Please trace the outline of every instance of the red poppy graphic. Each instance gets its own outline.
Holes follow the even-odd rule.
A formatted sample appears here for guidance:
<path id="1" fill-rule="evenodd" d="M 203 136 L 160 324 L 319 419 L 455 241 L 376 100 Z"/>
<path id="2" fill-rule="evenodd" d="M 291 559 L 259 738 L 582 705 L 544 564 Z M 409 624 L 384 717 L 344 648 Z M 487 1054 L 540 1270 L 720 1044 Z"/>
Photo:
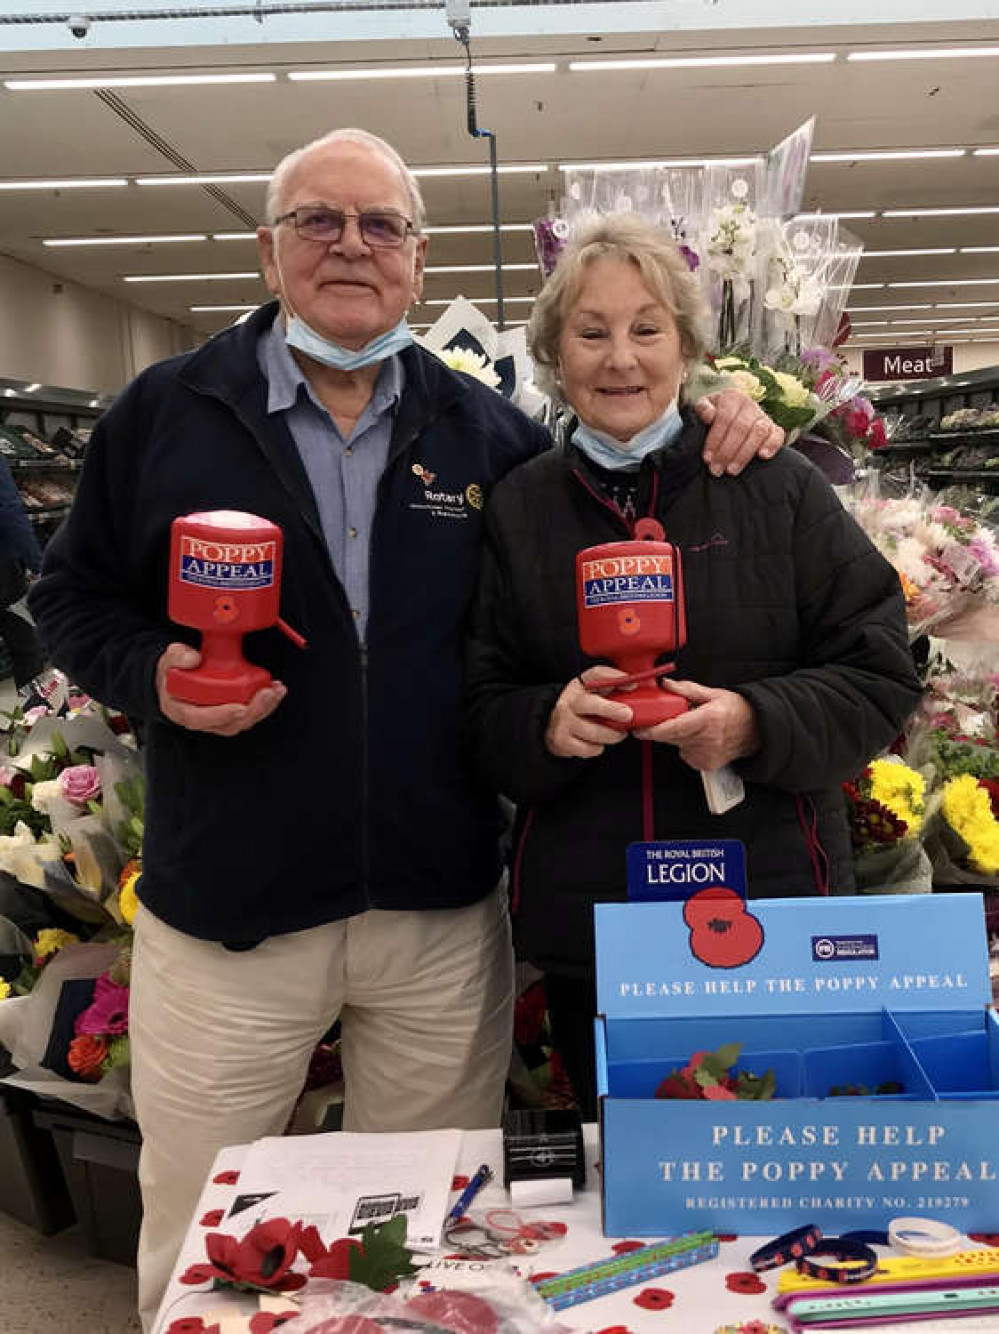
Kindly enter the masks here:
<path id="1" fill-rule="evenodd" d="M 164 1334 L 218 1334 L 219 1328 L 218 1324 L 206 1325 L 201 1317 L 183 1317 L 171 1323 Z"/>
<path id="2" fill-rule="evenodd" d="M 559 1271 L 543 1271 L 531 1274 L 529 1281 L 536 1284 L 551 1278 L 557 1277 Z"/>
<path id="3" fill-rule="evenodd" d="M 999 1233 L 987 1232 L 974 1232 L 968 1234 L 969 1239 L 975 1241 L 992 1248 L 999 1248 Z"/>
<path id="4" fill-rule="evenodd" d="M 726 1243 L 738 1241 L 738 1234 L 732 1233 L 716 1233 L 716 1239 L 721 1243 Z"/>
<path id="5" fill-rule="evenodd" d="M 239 614 L 237 599 L 231 595 L 221 595 L 214 600 L 213 607 L 213 619 L 222 624 L 229 624 L 236 620 Z"/>
<path id="6" fill-rule="evenodd" d="M 757 918 L 749 913 L 741 896 L 733 889 L 720 886 L 701 890 L 690 896 L 684 906 L 684 919 L 690 930 L 690 948 L 695 958 L 712 968 L 733 968 L 749 962 L 757 955 L 762 947 L 764 935 L 762 926 Z"/>
<path id="7" fill-rule="evenodd" d="M 450 1189 L 453 1192 L 461 1191 L 469 1184 L 470 1178 L 466 1175 L 456 1174 L 453 1177 Z"/>
<path id="8" fill-rule="evenodd" d="M 614 1244 L 611 1249 L 614 1254 L 625 1254 L 636 1250 L 643 1249 L 647 1243 L 634 1240 L 623 1240 Z"/>
<path id="9" fill-rule="evenodd" d="M 234 1185 L 238 1182 L 240 1174 L 238 1170 L 228 1170 L 219 1173 L 212 1178 L 214 1184 L 227 1185 Z"/>
<path id="10" fill-rule="evenodd" d="M 179 1282 L 188 1285 L 197 1285 L 211 1281 L 215 1275 L 214 1267 L 205 1261 L 191 1265 L 180 1277 Z"/>
<path id="11" fill-rule="evenodd" d="M 595 1333 L 597 1334 L 631 1334 L 631 1331 L 625 1326 L 619 1325 L 609 1327 L 605 1327 Z"/>
<path id="12" fill-rule="evenodd" d="M 755 1295 L 766 1291 L 766 1285 L 754 1272 L 734 1272 L 725 1276 L 725 1285 L 731 1291 L 745 1295 Z"/>
<path id="13" fill-rule="evenodd" d="M 675 1296 L 671 1291 L 659 1288 L 644 1288 L 633 1300 L 635 1305 L 650 1310 L 665 1310 L 674 1304 Z"/>
<path id="14" fill-rule="evenodd" d="M 621 608 L 617 614 L 618 631 L 623 635 L 630 637 L 638 634 L 641 628 L 641 622 L 638 612 L 632 608 Z"/>
<path id="15" fill-rule="evenodd" d="M 282 1325 L 296 1317 L 300 1312 L 294 1309 L 278 1313 L 260 1312 L 250 1317 L 249 1328 L 249 1334 L 271 1334 Z"/>
<path id="16" fill-rule="evenodd" d="M 218 1227 L 224 1217 L 225 1211 L 224 1209 L 211 1210 L 204 1214 L 200 1220 L 200 1226 L 210 1228 Z"/>

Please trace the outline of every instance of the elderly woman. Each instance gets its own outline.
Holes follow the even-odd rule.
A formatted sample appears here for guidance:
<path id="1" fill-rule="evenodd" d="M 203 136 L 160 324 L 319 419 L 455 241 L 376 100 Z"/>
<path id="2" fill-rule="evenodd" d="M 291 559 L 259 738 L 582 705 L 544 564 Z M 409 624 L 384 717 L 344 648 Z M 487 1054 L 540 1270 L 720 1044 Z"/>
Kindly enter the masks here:
<path id="1" fill-rule="evenodd" d="M 493 492 L 487 509 L 487 547 L 467 653 L 471 733 L 480 773 L 518 805 L 512 897 L 522 952 L 546 972 L 553 1036 L 585 1113 L 593 1116 L 593 903 L 626 898 L 625 851 L 629 842 L 657 838 L 739 838 L 746 846 L 750 896 L 774 897 L 851 892 L 851 848 L 840 785 L 894 739 L 919 696 L 897 576 L 850 518 L 819 471 L 791 450 L 769 463 L 752 462 L 740 478 L 713 475 L 699 463 L 705 429 L 681 403 L 686 370 L 703 352 L 695 283 L 673 243 L 629 215 L 603 217 L 570 245 L 535 305 L 527 336 L 540 375 L 576 416 L 569 445 L 515 469 Z M 633 730 L 630 707 L 586 687 L 621 674 L 581 655 L 575 617 L 575 556 L 584 546 L 629 539 L 640 517 L 654 516 L 682 551 L 689 639 L 668 688 L 688 700 L 689 711 L 669 721 Z M 745 799 L 722 816 L 709 814 L 700 773 L 731 764 L 745 783 Z"/>

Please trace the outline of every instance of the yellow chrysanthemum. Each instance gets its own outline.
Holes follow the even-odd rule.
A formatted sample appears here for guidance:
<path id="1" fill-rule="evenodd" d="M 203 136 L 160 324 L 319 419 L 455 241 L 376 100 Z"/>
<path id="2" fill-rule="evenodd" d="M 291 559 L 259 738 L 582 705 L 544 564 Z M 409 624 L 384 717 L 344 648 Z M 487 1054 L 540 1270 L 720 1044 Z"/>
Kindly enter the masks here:
<path id="1" fill-rule="evenodd" d="M 905 765 L 885 759 L 873 760 L 870 766 L 871 796 L 887 808 L 906 824 L 908 835 L 917 834 L 922 823 L 926 782 L 921 774 Z"/>
<path id="2" fill-rule="evenodd" d="M 118 907 L 124 921 L 129 925 L 133 923 L 139 904 L 136 892 L 136 886 L 141 874 L 141 870 L 134 870 L 122 884 L 119 894 Z"/>
<path id="3" fill-rule="evenodd" d="M 12 990 L 10 983 L 0 977 L 0 1000 L 8 998 L 11 994 Z"/>
<path id="4" fill-rule="evenodd" d="M 942 804 L 944 817 L 969 847 L 969 861 L 974 868 L 986 874 L 993 874 L 999 871 L 999 822 L 994 817 L 988 792 L 980 786 L 972 775 L 964 774 L 949 780 L 944 786 Z"/>
<path id="5" fill-rule="evenodd" d="M 36 960 L 46 959 L 57 953 L 66 946 L 75 943 L 79 943 L 79 937 L 68 931 L 56 928 L 48 928 L 40 931 L 34 941 L 34 952 Z"/>
<path id="6" fill-rule="evenodd" d="M 806 405 L 809 401 L 810 392 L 806 386 L 794 376 L 786 372 L 772 371 L 773 375 L 780 388 L 783 402 L 791 407 L 798 407 Z"/>

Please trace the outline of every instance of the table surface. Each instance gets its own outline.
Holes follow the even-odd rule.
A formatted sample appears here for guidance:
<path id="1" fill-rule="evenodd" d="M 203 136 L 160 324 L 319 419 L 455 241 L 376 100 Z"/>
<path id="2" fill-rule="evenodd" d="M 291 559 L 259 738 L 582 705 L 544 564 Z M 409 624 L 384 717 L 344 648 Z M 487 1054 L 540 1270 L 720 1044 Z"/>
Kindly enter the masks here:
<path id="1" fill-rule="evenodd" d="M 568 1328 L 590 1334 L 709 1334 L 728 1326 L 761 1321 L 752 1334 L 766 1334 L 767 1325 L 786 1331 L 788 1324 L 770 1304 L 777 1291 L 777 1270 L 753 1276 L 747 1256 L 767 1238 L 723 1236 L 717 1258 L 558 1312 L 558 1319 Z M 190 1265 L 205 1260 L 204 1236 L 219 1225 L 209 1214 L 228 1209 L 237 1187 L 230 1175 L 218 1182 L 219 1175 L 237 1173 L 246 1152 L 246 1145 L 222 1150 L 199 1202 L 152 1334 L 165 1334 L 172 1323 L 184 1318 L 230 1308 L 234 1314 L 257 1309 L 252 1299 L 180 1285 L 179 1277 Z M 546 1244 L 521 1268 L 528 1274 L 560 1272 L 613 1255 L 615 1242 L 628 1239 L 604 1237 L 601 1228 L 597 1126 L 584 1127 L 587 1164 L 587 1189 L 576 1192 L 572 1204 L 519 1210 L 525 1220 L 563 1221 L 568 1229 L 563 1239 Z M 465 1132 L 456 1172 L 470 1176 L 481 1163 L 488 1163 L 495 1173 L 495 1180 L 477 1196 L 472 1213 L 509 1206 L 509 1198 L 502 1184 L 502 1139 L 500 1130 Z M 652 1310 L 636 1304 L 636 1297 L 651 1287 L 672 1295 L 670 1306 Z M 736 1274 L 751 1291 L 739 1291 L 728 1285 Z M 247 1328 L 240 1320 L 219 1334 Z M 645 1246 L 655 1238 L 631 1238 Z"/>

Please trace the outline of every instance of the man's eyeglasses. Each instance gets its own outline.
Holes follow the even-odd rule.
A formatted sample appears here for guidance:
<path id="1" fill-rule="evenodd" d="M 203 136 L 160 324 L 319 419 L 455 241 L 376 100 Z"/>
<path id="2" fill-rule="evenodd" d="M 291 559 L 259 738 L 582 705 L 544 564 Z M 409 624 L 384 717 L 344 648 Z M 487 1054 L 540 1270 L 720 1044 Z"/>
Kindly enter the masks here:
<path id="1" fill-rule="evenodd" d="M 348 213 L 339 209 L 316 206 L 308 206 L 292 210 L 276 218 L 273 225 L 291 221 L 298 235 L 304 239 L 329 244 L 341 240 L 347 218 L 357 219 L 362 240 L 371 248 L 400 248 L 415 230 L 412 221 L 400 213 L 389 210 L 373 210 L 356 213 Z"/>

